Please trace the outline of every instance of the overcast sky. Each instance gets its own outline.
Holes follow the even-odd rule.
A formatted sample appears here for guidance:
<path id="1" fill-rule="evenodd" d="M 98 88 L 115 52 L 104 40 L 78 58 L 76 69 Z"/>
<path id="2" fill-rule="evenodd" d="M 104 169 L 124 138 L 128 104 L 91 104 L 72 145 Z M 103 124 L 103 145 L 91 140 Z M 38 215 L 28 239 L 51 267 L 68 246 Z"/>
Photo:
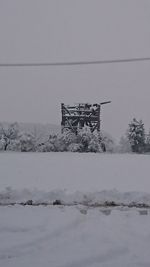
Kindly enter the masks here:
<path id="1" fill-rule="evenodd" d="M 150 0 L 12 0 L 0 0 L 0 63 L 29 62 L 45 62 L 95 60 L 115 59 L 119 58 L 142 57 L 150 57 Z M 94 103 L 112 99 L 112 103 L 102 108 L 103 129 L 107 131 L 117 138 L 124 133 L 127 128 L 129 122 L 134 116 L 138 119 L 143 119 L 147 130 L 150 128 L 150 62 L 131 63 L 121 64 L 62 67 L 49 67 L 35 68 L 31 67 L 17 68 L 0 68 L 0 121 L 39 122 L 60 124 L 60 103 L 89 102 Z"/>

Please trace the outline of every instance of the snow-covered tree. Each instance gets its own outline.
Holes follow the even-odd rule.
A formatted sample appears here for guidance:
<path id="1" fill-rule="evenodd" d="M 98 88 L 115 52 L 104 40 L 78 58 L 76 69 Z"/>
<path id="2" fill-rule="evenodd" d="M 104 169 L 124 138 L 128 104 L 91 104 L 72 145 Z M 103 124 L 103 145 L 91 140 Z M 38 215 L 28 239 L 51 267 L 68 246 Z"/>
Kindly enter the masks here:
<path id="1" fill-rule="evenodd" d="M 17 123 L 14 123 L 7 126 L 4 126 L 2 123 L 0 126 L 0 142 L 3 149 L 4 150 L 6 151 L 9 147 L 10 150 L 12 145 L 13 147 L 13 143 L 17 140 L 19 131 L 19 128 Z"/>
<path id="2" fill-rule="evenodd" d="M 146 137 L 145 140 L 145 152 L 150 152 L 150 129 L 149 132 Z"/>
<path id="3" fill-rule="evenodd" d="M 144 152 L 145 146 L 145 131 L 144 124 L 142 120 L 139 120 L 139 121 L 134 118 L 129 125 L 128 131 L 127 132 L 127 136 L 131 146 L 132 151 L 137 153 L 141 153 Z"/>

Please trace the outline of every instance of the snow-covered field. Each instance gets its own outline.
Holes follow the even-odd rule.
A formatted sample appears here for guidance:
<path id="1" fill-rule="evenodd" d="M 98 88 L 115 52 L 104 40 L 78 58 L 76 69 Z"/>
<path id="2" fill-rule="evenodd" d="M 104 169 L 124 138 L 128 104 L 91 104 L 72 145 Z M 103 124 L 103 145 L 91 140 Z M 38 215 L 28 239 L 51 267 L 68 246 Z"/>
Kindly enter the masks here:
<path id="1" fill-rule="evenodd" d="M 150 267 L 150 255 L 149 251 L 150 241 L 150 212 L 149 208 L 105 207 L 98 205 L 94 208 L 91 204 L 101 204 L 107 201 L 112 201 L 122 204 L 128 204 L 132 202 L 150 204 L 150 180 L 149 175 L 150 171 L 149 156 L 140 155 L 94 154 L 58 153 L 0 153 L 0 262 L 0 266 L 5 267 L 50 267 L 100 267 L 121 267 L 133 267 L 137 266 L 142 267 Z M 59 199 L 64 203 L 69 205 L 55 206 L 51 205 L 45 206 L 21 206 L 17 204 L 13 206 L 3 206 L 3 204 L 16 203 L 24 202 L 31 199 L 36 203 L 45 203 L 52 204 L 54 200 Z"/>
<path id="2" fill-rule="evenodd" d="M 71 202 L 82 202 L 82 200 L 89 200 L 93 202 L 104 201 L 111 201 L 124 202 L 128 203 L 133 201 L 150 204 L 150 181 L 149 177 L 150 169 L 150 155 L 137 155 L 101 154 L 58 153 L 0 153 L 0 203 L 6 201 L 4 202 L 26 201 L 31 199 L 37 202 L 52 202 L 53 200 L 60 199 L 68 203 Z"/>
<path id="3" fill-rule="evenodd" d="M 82 192 L 91 192 L 116 189 L 122 192 L 129 191 L 141 191 L 150 193 L 150 181 L 149 177 L 150 169 L 150 155 L 116 154 L 97 154 L 91 153 L 87 154 L 71 153 L 0 153 L 0 188 L 3 189 L 9 186 L 15 189 L 22 189 L 24 188 L 31 189 L 35 188 L 46 191 L 51 191 L 55 189 L 63 190 L 64 189 L 74 192 L 78 190 Z"/>

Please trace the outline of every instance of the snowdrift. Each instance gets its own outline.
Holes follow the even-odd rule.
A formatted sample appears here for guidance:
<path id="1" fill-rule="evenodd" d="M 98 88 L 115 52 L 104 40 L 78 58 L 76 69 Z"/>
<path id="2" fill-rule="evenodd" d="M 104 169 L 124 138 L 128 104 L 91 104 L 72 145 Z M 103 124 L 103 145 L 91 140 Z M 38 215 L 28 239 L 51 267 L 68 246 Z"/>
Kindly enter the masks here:
<path id="1" fill-rule="evenodd" d="M 70 193 L 65 190 L 57 190 L 48 192 L 37 190 L 36 189 L 31 191 L 27 189 L 17 190 L 7 187 L 6 189 L 0 192 L 0 205 L 13 205 L 17 204 L 26 205 L 68 205 L 80 205 L 78 204 L 95 207 L 100 206 L 117 206 L 140 207 L 150 207 L 150 193 L 134 192 L 119 192 L 116 190 L 96 192 L 86 192 L 88 193 L 78 191 L 73 193 Z"/>

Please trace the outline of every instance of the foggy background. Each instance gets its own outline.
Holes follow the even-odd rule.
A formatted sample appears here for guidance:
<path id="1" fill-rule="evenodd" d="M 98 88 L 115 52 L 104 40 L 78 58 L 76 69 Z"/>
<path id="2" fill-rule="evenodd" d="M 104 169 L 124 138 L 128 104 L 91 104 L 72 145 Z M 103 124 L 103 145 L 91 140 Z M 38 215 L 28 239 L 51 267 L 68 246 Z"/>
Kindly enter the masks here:
<path id="1" fill-rule="evenodd" d="M 135 57 L 150 57 L 150 0 L 53 0 L 0 0 L 0 63 L 27 63 L 73 61 L 104 60 Z M 60 124 L 61 119 L 60 104 L 62 102 L 69 104 L 80 102 L 85 102 L 98 103 L 103 101 L 112 100 L 111 104 L 102 107 L 102 128 L 117 138 L 124 134 L 130 121 L 134 116 L 138 119 L 143 119 L 147 130 L 150 128 L 150 106 L 149 102 L 150 94 L 150 62 L 137 62 L 133 63 L 102 65 L 76 66 L 42 67 L 0 68 L 0 121 L 16 122 L 29 122 L 52 123 Z"/>

